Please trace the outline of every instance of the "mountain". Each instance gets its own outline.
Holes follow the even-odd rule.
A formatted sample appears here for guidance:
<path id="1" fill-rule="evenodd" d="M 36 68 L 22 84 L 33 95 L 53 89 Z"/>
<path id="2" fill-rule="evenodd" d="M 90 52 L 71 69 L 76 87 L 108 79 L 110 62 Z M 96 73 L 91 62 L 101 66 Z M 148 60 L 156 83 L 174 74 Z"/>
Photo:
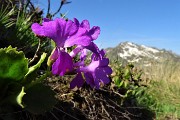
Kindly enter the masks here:
<path id="1" fill-rule="evenodd" d="M 144 45 L 140 45 L 130 42 L 122 42 L 117 46 L 113 48 L 107 48 L 106 51 L 108 57 L 112 60 L 118 60 L 116 59 L 123 60 L 121 61 L 128 63 L 126 62 L 131 62 L 136 64 L 137 63 L 141 64 L 144 63 L 144 65 L 149 66 L 151 62 L 158 62 L 166 60 L 171 60 L 175 62 L 180 62 L 180 56 L 176 54 L 171 51 L 168 51 L 164 49 L 160 49 L 152 47 L 149 47 Z"/>

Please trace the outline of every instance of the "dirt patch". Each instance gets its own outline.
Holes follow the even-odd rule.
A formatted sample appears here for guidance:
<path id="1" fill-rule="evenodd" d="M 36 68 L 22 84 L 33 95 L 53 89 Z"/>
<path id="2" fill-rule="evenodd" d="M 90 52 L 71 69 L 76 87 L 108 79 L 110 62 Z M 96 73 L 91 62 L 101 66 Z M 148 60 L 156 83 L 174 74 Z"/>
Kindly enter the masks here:
<path id="1" fill-rule="evenodd" d="M 57 94 L 57 98 L 59 102 L 55 107 L 52 112 L 59 119 L 70 120 L 68 119 L 87 120 L 119 120 L 137 120 L 145 120 L 143 119 L 149 120 L 153 120 L 154 116 L 154 114 L 150 111 L 145 108 L 136 106 L 136 102 L 135 99 L 123 99 L 122 95 L 123 91 L 116 88 L 111 84 L 104 86 L 101 89 L 97 90 L 90 88 L 86 83 L 82 88 L 74 90 L 69 89 L 69 84 L 72 79 L 69 75 L 60 79 L 59 77 L 52 78 L 48 79 L 48 80 L 47 84 L 52 87 L 52 88 Z"/>
<path id="2" fill-rule="evenodd" d="M 52 110 L 42 115 L 35 115 L 23 110 L 16 110 L 20 112 L 17 112 L 4 116 L 5 120 L 6 118 L 8 119 L 14 117 L 15 119 L 22 120 L 153 120 L 155 117 L 154 113 L 150 111 L 145 108 L 137 106 L 136 103 L 135 99 L 123 99 L 122 95 L 120 94 L 123 94 L 123 90 L 117 89 L 113 84 L 109 84 L 105 86 L 98 90 L 93 89 L 89 86 L 86 84 L 81 88 L 80 89 L 72 90 L 69 88 L 69 84 L 72 79 L 72 76 L 67 76 L 63 77 L 52 77 L 47 79 L 44 84 L 50 86 L 57 93 L 56 97 L 58 101 L 58 103 L 52 109 Z"/>

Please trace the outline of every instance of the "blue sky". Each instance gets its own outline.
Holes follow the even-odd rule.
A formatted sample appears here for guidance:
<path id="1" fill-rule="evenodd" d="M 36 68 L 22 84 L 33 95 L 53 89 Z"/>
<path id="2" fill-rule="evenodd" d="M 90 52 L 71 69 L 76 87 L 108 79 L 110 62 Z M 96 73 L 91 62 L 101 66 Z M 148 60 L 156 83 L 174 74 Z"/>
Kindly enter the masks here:
<path id="1" fill-rule="evenodd" d="M 162 49 L 172 50 L 172 51 L 180 55 L 180 0 L 70 0 L 73 2 L 62 7 L 61 13 L 67 13 L 67 17 L 70 19 L 76 18 L 80 21 L 85 19 L 89 20 L 91 26 L 99 26 L 101 29 L 101 33 L 99 37 L 96 42 L 100 48 L 115 47 L 121 42 L 130 41 L 138 44 L 142 44 Z M 61 0 L 51 0 L 51 14 L 58 9 Z M 46 14 L 47 6 L 47 0 L 37 0 L 37 4 L 43 9 L 44 9 Z M 55 16 L 59 17 L 60 15 Z"/>

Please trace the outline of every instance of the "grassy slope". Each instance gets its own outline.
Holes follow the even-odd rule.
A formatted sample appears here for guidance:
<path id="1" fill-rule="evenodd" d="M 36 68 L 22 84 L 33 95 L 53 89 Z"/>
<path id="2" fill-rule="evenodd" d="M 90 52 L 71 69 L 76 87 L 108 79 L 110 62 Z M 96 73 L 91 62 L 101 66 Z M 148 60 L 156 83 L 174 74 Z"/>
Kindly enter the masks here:
<path id="1" fill-rule="evenodd" d="M 155 63 L 149 68 L 151 69 L 144 69 L 145 72 L 148 73 L 144 78 L 148 78 L 152 81 L 148 84 L 150 85 L 146 91 L 146 93 L 143 97 L 139 98 L 139 103 L 149 107 L 152 110 L 156 112 L 157 118 L 158 119 L 175 119 L 180 118 L 180 86 L 180 63 L 178 62 L 168 61 L 164 61 L 160 63 Z"/>

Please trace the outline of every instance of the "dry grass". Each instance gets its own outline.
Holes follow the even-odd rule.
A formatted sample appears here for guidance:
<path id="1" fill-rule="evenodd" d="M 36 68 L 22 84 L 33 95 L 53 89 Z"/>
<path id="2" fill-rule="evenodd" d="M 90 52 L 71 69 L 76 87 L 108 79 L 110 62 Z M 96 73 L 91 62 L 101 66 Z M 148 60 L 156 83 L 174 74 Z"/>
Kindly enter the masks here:
<path id="1" fill-rule="evenodd" d="M 180 62 L 175 62 L 171 60 L 163 60 L 161 61 L 155 62 L 151 62 L 151 66 L 145 67 L 141 66 L 142 70 L 143 68 L 144 73 L 143 77 L 144 79 L 148 79 L 158 81 L 162 80 L 169 83 L 169 82 L 179 84 L 180 86 Z"/>
<path id="2" fill-rule="evenodd" d="M 179 118 L 180 118 L 180 85 L 180 62 L 175 62 L 171 60 L 162 60 L 164 61 L 152 62 L 151 61 L 151 66 L 146 67 L 142 67 L 143 70 L 145 74 L 143 75 L 143 79 L 145 79 L 150 82 L 149 83 L 150 87 L 149 88 L 146 92 L 151 96 L 156 103 L 154 106 L 148 104 L 145 106 L 149 106 L 152 110 L 156 111 L 157 117 L 159 119 L 171 119 L 176 120 Z"/>

